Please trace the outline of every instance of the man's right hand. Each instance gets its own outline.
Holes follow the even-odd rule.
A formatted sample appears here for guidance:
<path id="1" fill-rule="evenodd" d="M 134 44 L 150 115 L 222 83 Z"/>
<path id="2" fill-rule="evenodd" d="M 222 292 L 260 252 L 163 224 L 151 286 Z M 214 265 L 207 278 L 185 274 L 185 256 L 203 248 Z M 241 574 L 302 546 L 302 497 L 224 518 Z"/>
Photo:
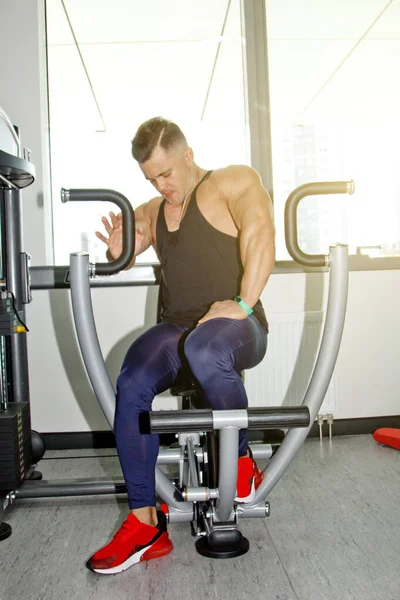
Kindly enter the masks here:
<path id="1" fill-rule="evenodd" d="M 118 258 L 122 252 L 122 246 L 123 226 L 122 213 L 115 214 L 112 210 L 109 214 L 110 218 L 110 222 L 106 217 L 102 217 L 102 222 L 109 237 L 108 238 L 98 231 L 95 232 L 97 237 L 107 245 L 109 253 L 114 260 Z M 144 224 L 136 221 L 135 226 L 135 256 L 147 249 L 143 247 L 145 238 L 146 228 Z"/>
<path id="2" fill-rule="evenodd" d="M 107 245 L 109 252 L 113 259 L 117 259 L 122 253 L 122 236 L 123 232 L 122 217 L 122 213 L 118 213 L 118 215 L 111 211 L 109 214 L 110 218 L 110 222 L 106 217 L 102 217 L 102 222 L 109 237 L 108 238 L 98 231 L 95 232 L 97 237 Z"/>

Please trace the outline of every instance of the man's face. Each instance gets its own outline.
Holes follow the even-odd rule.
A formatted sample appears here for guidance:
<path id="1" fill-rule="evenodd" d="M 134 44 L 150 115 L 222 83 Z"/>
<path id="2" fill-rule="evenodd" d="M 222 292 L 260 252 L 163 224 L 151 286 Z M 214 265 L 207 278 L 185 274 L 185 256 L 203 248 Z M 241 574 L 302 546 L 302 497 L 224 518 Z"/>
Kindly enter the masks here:
<path id="1" fill-rule="evenodd" d="M 169 202 L 176 205 L 180 204 L 192 186 L 192 179 L 193 177 L 191 169 L 192 161 L 192 154 L 190 148 L 172 148 L 167 151 L 157 145 L 150 158 L 145 162 L 139 165 L 146 178 L 150 181 L 160 194 Z"/>

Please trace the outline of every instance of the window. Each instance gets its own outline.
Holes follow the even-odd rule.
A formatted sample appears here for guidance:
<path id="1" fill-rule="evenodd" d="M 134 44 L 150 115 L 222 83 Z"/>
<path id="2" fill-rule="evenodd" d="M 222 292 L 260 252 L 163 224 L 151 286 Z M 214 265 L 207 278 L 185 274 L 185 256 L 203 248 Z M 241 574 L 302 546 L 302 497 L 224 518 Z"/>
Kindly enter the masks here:
<path id="1" fill-rule="evenodd" d="M 102 228 L 100 217 L 116 207 L 99 203 L 62 205 L 59 199 L 60 188 L 112 188 L 126 195 L 134 207 L 155 196 L 157 192 L 145 179 L 131 156 L 130 142 L 141 122 L 158 114 L 173 120 L 180 125 L 195 153 L 196 163 L 205 168 L 214 168 L 233 163 L 249 164 L 247 118 L 244 89 L 241 8 L 240 0 L 173 0 L 149 0 L 145 3 L 134 0 L 47 0 L 47 34 L 54 243 L 55 264 L 67 264 L 71 250 L 87 249 L 92 261 L 104 260 L 105 247 L 95 236 L 94 231 Z M 155 253 L 151 249 L 141 256 L 143 262 L 156 260 Z"/>
<path id="2" fill-rule="evenodd" d="M 267 19 L 274 197 L 277 232 L 277 259 L 288 259 L 284 241 L 283 207 L 289 193 L 304 182 L 355 179 L 356 193 L 352 196 L 335 196 L 305 199 L 299 206 L 299 234 L 302 250 L 312 253 L 326 253 L 330 243 L 341 242 L 348 243 L 350 253 L 382 257 L 400 255 L 400 154 L 398 148 L 400 129 L 399 109 L 400 103 L 400 80 L 397 75 L 400 58 L 400 3 L 375 0 L 350 2 L 346 0 L 283 0 L 266 3 Z"/>

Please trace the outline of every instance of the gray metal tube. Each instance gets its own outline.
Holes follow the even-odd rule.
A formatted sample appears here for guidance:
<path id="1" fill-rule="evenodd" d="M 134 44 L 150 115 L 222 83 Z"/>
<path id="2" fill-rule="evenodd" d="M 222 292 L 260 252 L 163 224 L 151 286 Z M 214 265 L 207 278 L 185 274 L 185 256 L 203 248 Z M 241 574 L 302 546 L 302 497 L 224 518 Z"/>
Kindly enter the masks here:
<path id="1" fill-rule="evenodd" d="M 25 481 L 23 486 L 14 491 L 16 499 L 43 498 L 53 497 L 74 496 L 98 495 L 119 494 L 126 493 L 126 487 L 124 482 L 113 482 L 89 480 L 85 481 L 73 480 L 48 481 L 45 480 L 36 482 Z"/>
<path id="2" fill-rule="evenodd" d="M 249 420 L 248 413 L 247 409 L 235 409 L 231 410 L 212 410 L 213 430 L 223 429 L 227 427 L 233 427 L 239 429 L 247 429 L 249 425 Z"/>
<path id="3" fill-rule="evenodd" d="M 265 504 L 256 506 L 251 506 L 247 504 L 240 504 L 237 508 L 237 513 L 240 518 L 265 518 L 269 516 L 270 512 L 268 503 L 267 506 Z"/>
<path id="4" fill-rule="evenodd" d="M 98 276 L 90 281 L 90 287 L 111 287 L 134 286 L 143 286 L 158 285 L 160 280 L 160 265 L 151 263 L 149 264 L 138 264 L 130 269 L 111 276 Z M 32 290 L 56 289 L 68 289 L 70 286 L 70 265 L 66 266 L 46 266 L 30 267 L 31 287 Z"/>
<path id="5" fill-rule="evenodd" d="M 268 464 L 264 472 L 264 480 L 258 489 L 254 500 L 250 505 L 257 505 L 264 501 L 267 496 L 283 475 L 295 457 L 297 452 L 309 433 L 324 399 L 337 359 L 345 320 L 348 284 L 348 247 L 343 245 L 338 245 L 330 248 L 331 265 L 330 282 L 325 324 L 318 356 L 311 379 L 306 392 L 302 405 L 308 407 L 310 412 L 310 424 L 308 428 L 302 429 L 292 429 L 288 432 L 279 448 Z"/>
<path id="6" fill-rule="evenodd" d="M 203 502 L 207 501 L 211 499 L 218 499 L 219 495 L 218 489 L 212 489 L 205 487 L 190 487 L 185 490 L 184 494 L 186 499 L 195 502 Z"/>
<path id="7" fill-rule="evenodd" d="M 253 457 L 256 461 L 261 460 L 269 460 L 272 456 L 275 450 L 281 443 L 273 444 L 275 445 L 249 442 L 249 447 Z M 157 458 L 157 464 L 160 465 L 179 464 L 181 456 L 180 449 L 177 448 L 169 449 L 161 449 Z M 200 463 L 204 463 L 204 455 L 203 448 L 197 447 L 195 451 L 197 461 Z"/>
<path id="8" fill-rule="evenodd" d="M 241 3 L 242 9 L 242 37 L 246 42 L 243 47 L 243 62 L 244 76 L 247 83 L 245 87 L 246 93 L 246 101 L 248 117 L 248 127 L 250 138 L 251 165 L 260 175 L 264 185 L 271 196 L 273 191 L 273 176 L 271 142 L 271 128 L 269 92 L 269 74 L 267 20 L 265 1 L 253 0 L 247 0 Z"/>
<path id="9" fill-rule="evenodd" d="M 142 414 L 141 431 L 144 433 L 170 433 L 180 432 L 178 433 L 205 431 L 213 431 L 213 413 L 212 409 L 197 409 L 195 410 L 173 410 L 148 412 Z"/>
<path id="10" fill-rule="evenodd" d="M 303 265 L 312 267 L 325 266 L 328 257 L 324 255 L 310 255 L 303 252 L 298 245 L 297 222 L 297 208 L 300 201 L 307 196 L 315 195 L 348 194 L 353 194 L 355 189 L 354 181 L 321 182 L 316 182 L 304 184 L 292 191 L 287 200 L 285 206 L 285 238 L 288 251 L 294 260 Z"/>
<path id="11" fill-rule="evenodd" d="M 277 406 L 279 407 L 266 407 L 231 410 L 220 410 L 202 409 L 171 411 L 172 410 L 142 413 L 141 432 L 146 433 L 158 433 L 211 431 L 231 426 L 251 430 L 258 430 L 283 427 L 306 427 L 310 424 L 308 407 Z"/>
<path id="12" fill-rule="evenodd" d="M 180 448 L 168 448 L 166 449 L 160 449 L 157 458 L 157 464 L 167 465 L 168 464 L 179 464 L 180 459 L 181 457 L 181 453 Z"/>
<path id="13" fill-rule="evenodd" d="M 157 464 L 162 465 L 179 464 L 181 457 L 181 452 L 180 448 L 164 448 L 159 450 L 159 453 L 157 459 Z M 194 449 L 194 453 L 198 462 L 203 464 L 204 460 L 204 451 L 202 447 L 197 447 Z M 265 451 L 268 452 L 268 450 Z"/>
<path id="14" fill-rule="evenodd" d="M 135 244 L 135 218 L 133 209 L 127 198 L 120 193 L 109 189 L 73 189 L 67 190 L 63 188 L 61 191 L 61 196 L 62 202 L 73 201 L 103 201 L 115 203 L 121 209 L 123 221 L 122 244 L 122 251 L 120 256 L 114 260 L 106 263 L 94 263 L 95 273 L 101 275 L 110 275 L 115 274 L 124 269 L 128 266 L 134 256 Z"/>
<path id="15" fill-rule="evenodd" d="M 13 182 L 9 180 L 1 174 L 0 175 L 0 180 L 6 184 L 8 186 L 13 189 L 19 189 Z"/>
<path id="16" fill-rule="evenodd" d="M 193 502 L 185 502 L 180 499 L 180 494 L 176 487 L 171 482 L 165 474 L 156 466 L 155 478 L 156 484 L 156 493 L 164 500 L 167 505 L 176 509 L 181 513 L 188 513 L 193 514 Z"/>
<path id="17" fill-rule="evenodd" d="M 185 523 L 190 522 L 195 519 L 192 504 L 192 512 L 183 512 L 173 507 L 168 506 L 168 513 L 167 515 L 168 523 L 172 524 L 175 523 Z"/>
<path id="18" fill-rule="evenodd" d="M 113 430 L 115 407 L 115 393 L 104 362 L 101 351 L 95 325 L 92 306 L 88 273 L 89 265 L 89 256 L 85 253 L 77 253 L 70 256 L 71 297 L 76 329 L 79 343 L 87 372 L 95 393 L 109 425 Z M 177 490 L 160 469 L 156 466 L 156 491 L 168 504 L 177 508 L 184 512 L 193 511 L 192 503 L 180 502 L 176 500 Z"/>
<path id="19" fill-rule="evenodd" d="M 221 467 L 219 471 L 219 479 L 218 484 L 219 498 L 216 505 L 216 516 L 218 521 L 228 521 L 232 513 L 237 481 L 238 457 L 239 428 L 229 427 L 220 430 L 220 440 L 219 463 Z"/>
<path id="20" fill-rule="evenodd" d="M 126 494 L 126 486 L 124 482 L 113 482 L 89 480 L 85 481 L 73 480 L 61 480 L 57 481 L 24 482 L 24 485 L 14 491 L 16 499 L 40 498 L 70 496 L 102 495 L 115 494 Z M 193 509 L 193 502 L 179 502 L 175 499 L 176 489 L 169 481 L 162 472 L 156 469 L 156 484 L 157 492 L 166 501 L 168 505 L 173 507 L 182 514 L 189 514 L 192 521 Z M 157 473 L 161 473 L 161 477 L 158 477 L 158 489 L 157 486 Z"/>
<path id="21" fill-rule="evenodd" d="M 190 486 L 195 488 L 199 487 L 199 483 L 197 470 L 195 456 L 195 450 L 192 438 L 188 438 L 187 441 L 188 460 L 189 464 L 190 482 Z"/>
<path id="22" fill-rule="evenodd" d="M 115 392 L 104 364 L 96 329 L 93 313 L 88 275 L 89 263 L 89 256 L 85 253 L 76 253 L 70 255 L 71 298 L 76 330 L 82 355 L 92 387 L 110 427 L 114 429 L 115 397 Z"/>
<path id="23" fill-rule="evenodd" d="M 263 444 L 249 443 L 249 447 L 252 453 L 253 458 L 257 461 L 258 460 L 266 460 L 271 458 L 273 454 L 273 446 L 270 444 Z"/>
<path id="24" fill-rule="evenodd" d="M 15 308 L 25 323 L 25 311 L 22 302 L 22 284 L 21 263 L 22 241 L 22 217 L 21 194 L 20 190 L 4 190 L 6 245 L 7 257 L 4 266 L 7 289 L 14 294 L 15 302 Z M 12 394 L 14 402 L 29 402 L 29 384 L 28 359 L 26 333 L 11 335 L 9 340 L 12 365 Z"/>

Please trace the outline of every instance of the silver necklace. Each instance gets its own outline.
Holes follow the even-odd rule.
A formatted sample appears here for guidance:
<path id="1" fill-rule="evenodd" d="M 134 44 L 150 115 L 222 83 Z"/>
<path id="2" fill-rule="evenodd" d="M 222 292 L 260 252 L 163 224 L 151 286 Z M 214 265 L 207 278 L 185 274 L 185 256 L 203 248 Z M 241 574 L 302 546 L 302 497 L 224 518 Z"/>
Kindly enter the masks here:
<path id="1" fill-rule="evenodd" d="M 185 208 L 186 203 L 189 196 L 192 192 L 194 188 L 187 194 L 182 204 L 181 210 L 179 215 L 178 220 L 177 227 L 172 231 L 176 231 L 179 230 L 181 222 Z"/>
<path id="2" fill-rule="evenodd" d="M 193 191 L 196 186 L 193 186 L 193 187 L 186 196 L 183 201 L 180 213 L 178 219 L 177 227 L 171 231 L 175 232 L 175 231 L 179 230 L 180 226 L 183 216 L 187 200 Z M 201 175 L 199 180 L 199 184 L 203 176 L 204 169 L 201 170 Z"/>

